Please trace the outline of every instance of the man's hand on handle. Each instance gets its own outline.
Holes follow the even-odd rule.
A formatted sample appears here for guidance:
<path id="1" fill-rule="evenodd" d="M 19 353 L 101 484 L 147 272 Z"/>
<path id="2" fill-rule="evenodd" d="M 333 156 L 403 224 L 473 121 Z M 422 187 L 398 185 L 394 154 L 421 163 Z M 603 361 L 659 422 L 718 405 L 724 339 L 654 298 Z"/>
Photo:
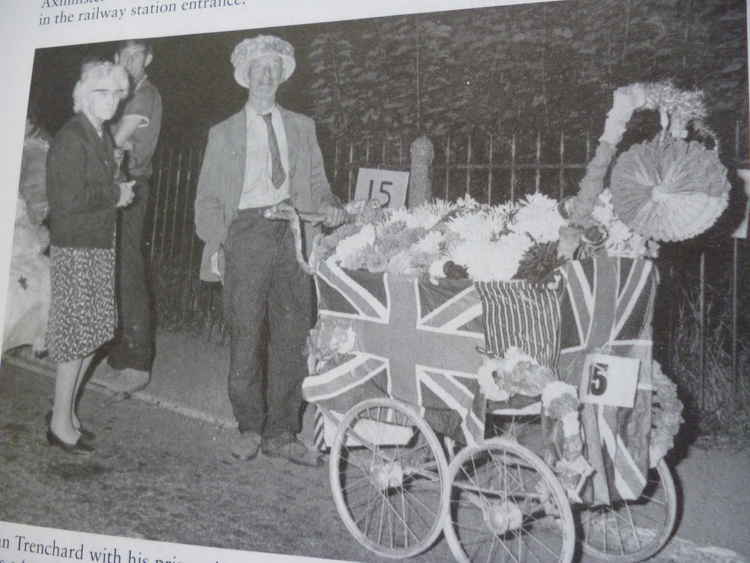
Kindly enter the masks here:
<path id="1" fill-rule="evenodd" d="M 330 228 L 335 228 L 342 224 L 346 221 L 347 217 L 346 211 L 341 207 L 328 204 L 323 204 L 320 208 L 320 213 L 326 217 L 323 221 L 323 225 Z"/>

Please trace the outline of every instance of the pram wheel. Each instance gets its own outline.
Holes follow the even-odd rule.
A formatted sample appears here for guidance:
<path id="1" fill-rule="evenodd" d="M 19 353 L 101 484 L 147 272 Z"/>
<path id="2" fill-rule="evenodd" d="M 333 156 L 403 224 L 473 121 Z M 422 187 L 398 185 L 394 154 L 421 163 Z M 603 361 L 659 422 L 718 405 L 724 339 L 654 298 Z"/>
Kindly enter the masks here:
<path id="1" fill-rule="evenodd" d="M 338 512 L 346 527 L 360 544 L 383 557 L 404 558 L 419 554 L 435 541 L 441 530 L 441 513 L 447 498 L 446 479 L 447 465 L 440 443 L 431 428 L 409 406 L 390 399 L 372 399 L 363 402 L 350 409 L 343 419 L 331 449 L 329 471 L 331 489 Z"/>
<path id="2" fill-rule="evenodd" d="M 616 501 L 613 505 L 578 511 L 580 522 L 580 537 L 584 551 L 592 555 L 614 562 L 635 562 L 647 559 L 657 553 L 668 541 L 675 525 L 677 506 L 677 496 L 673 478 L 666 462 L 662 459 L 655 468 L 649 470 L 647 483 L 640 497 L 633 501 Z"/>
<path id="3" fill-rule="evenodd" d="M 548 562 L 557 561 L 567 563 L 571 561 L 575 550 L 575 527 L 568 500 L 559 482 L 548 466 L 537 456 L 519 444 L 500 438 L 493 438 L 479 445 L 467 447 L 458 454 L 449 467 L 449 500 L 444 513 L 444 533 L 455 558 L 460 562 L 483 561 Z"/>

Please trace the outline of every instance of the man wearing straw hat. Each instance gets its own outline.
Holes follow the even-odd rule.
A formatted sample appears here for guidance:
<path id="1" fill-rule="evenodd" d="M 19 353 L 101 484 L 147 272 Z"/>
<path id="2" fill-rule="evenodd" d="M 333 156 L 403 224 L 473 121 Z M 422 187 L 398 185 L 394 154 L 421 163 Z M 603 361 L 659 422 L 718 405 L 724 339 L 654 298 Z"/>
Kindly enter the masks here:
<path id="1" fill-rule="evenodd" d="M 285 458 L 300 465 L 319 466 L 321 458 L 296 437 L 300 429 L 301 382 L 307 371 L 303 351 L 313 312 L 312 283 L 296 261 L 293 234 L 287 222 L 265 219 L 263 211 L 286 199 L 299 211 L 324 214 L 326 226 L 336 226 L 343 222 L 344 212 L 327 181 L 313 120 L 276 105 L 276 90 L 295 70 L 294 48 L 288 42 L 277 37 L 261 35 L 238 43 L 231 56 L 236 82 L 249 91 L 243 110 L 211 128 L 199 179 L 195 207 L 196 232 L 205 243 L 200 276 L 205 281 L 223 281 L 224 316 L 230 331 L 229 397 L 240 432 L 232 441 L 232 454 L 241 460 L 253 459 L 261 450 L 267 456 Z M 267 372 L 264 383 L 263 365 Z"/>

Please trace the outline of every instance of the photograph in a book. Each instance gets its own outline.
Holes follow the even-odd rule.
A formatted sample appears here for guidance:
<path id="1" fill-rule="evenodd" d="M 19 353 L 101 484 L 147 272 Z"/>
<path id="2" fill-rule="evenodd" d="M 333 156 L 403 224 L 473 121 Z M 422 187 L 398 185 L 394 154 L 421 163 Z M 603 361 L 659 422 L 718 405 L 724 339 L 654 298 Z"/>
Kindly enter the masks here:
<path id="1" fill-rule="evenodd" d="M 707 549 L 739 559 L 750 554 L 745 525 L 750 495 L 738 484 L 748 465 L 750 327 L 747 220 L 750 179 L 746 4 L 742 1 L 569 0 L 177 36 L 143 37 L 35 49 L 29 90 L 0 367 L 0 521 L 125 538 L 288 555 L 373 562 L 413 557 L 415 561 L 639 561 L 658 554 L 671 560 L 699 561 Z M 0 527 L 0 547 L 32 562 L 77 557 L 78 546 L 5 537 Z M 155 563 L 145 551 L 114 549 L 95 557 Z"/>

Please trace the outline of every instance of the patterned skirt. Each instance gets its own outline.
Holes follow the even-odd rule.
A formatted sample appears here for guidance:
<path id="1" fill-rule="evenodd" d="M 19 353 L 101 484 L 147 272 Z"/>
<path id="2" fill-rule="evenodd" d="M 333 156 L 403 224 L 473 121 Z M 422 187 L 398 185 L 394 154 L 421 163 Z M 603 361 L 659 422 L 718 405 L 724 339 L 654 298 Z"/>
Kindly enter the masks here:
<path id="1" fill-rule="evenodd" d="M 51 266 L 51 299 L 47 341 L 50 359 L 58 363 L 84 358 L 113 338 L 117 320 L 117 311 L 115 299 L 115 249 L 56 247 L 52 246 L 50 250 Z"/>

